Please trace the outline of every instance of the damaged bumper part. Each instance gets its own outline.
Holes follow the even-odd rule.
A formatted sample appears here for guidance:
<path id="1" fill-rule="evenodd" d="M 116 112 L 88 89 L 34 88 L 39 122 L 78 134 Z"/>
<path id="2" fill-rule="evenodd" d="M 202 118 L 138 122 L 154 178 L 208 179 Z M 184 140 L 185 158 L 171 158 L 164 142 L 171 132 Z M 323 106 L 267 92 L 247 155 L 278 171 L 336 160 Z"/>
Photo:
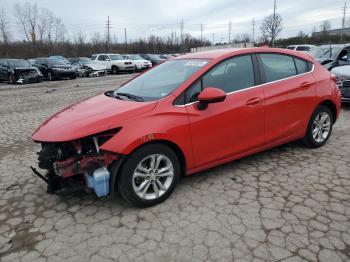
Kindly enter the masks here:
<path id="1" fill-rule="evenodd" d="M 41 142 L 41 149 L 38 153 L 38 165 L 40 169 L 46 170 L 46 174 L 42 174 L 31 166 L 32 172 L 48 184 L 47 193 L 65 194 L 83 190 L 87 191 L 92 190 L 99 197 L 107 196 L 110 192 L 110 173 L 109 168 L 113 162 L 118 159 L 118 154 L 102 151 L 98 148 L 114 135 L 113 134 L 105 134 L 98 136 L 92 136 L 74 141 L 66 142 L 49 143 Z"/>

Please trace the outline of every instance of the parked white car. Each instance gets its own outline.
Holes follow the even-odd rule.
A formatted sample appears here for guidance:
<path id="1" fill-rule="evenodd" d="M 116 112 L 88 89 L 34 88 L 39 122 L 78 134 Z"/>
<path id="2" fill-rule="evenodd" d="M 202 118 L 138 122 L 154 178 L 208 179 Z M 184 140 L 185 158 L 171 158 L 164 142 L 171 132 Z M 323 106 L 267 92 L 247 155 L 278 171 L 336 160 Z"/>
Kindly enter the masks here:
<path id="1" fill-rule="evenodd" d="M 132 61 L 135 65 L 135 69 L 139 71 L 145 70 L 151 67 L 152 67 L 152 63 L 149 61 L 145 59 L 138 55 L 134 54 L 126 54 L 128 55 L 123 55 L 124 58 Z"/>
<path id="2" fill-rule="evenodd" d="M 315 48 L 316 50 L 316 46 L 314 45 L 289 45 L 287 48 L 287 49 L 292 50 L 308 53 L 314 50 Z"/>
<path id="3" fill-rule="evenodd" d="M 131 60 L 127 60 L 122 56 L 119 54 L 92 54 L 91 59 L 95 62 L 106 66 L 109 73 L 116 74 L 119 72 L 129 72 L 131 73 L 135 71 L 135 65 Z"/>

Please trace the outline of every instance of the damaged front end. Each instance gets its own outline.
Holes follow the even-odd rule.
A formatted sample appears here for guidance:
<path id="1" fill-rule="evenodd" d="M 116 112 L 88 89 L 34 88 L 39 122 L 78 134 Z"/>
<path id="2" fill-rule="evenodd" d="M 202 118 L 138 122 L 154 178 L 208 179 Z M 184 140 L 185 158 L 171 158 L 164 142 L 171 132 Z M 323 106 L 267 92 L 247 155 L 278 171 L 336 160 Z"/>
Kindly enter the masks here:
<path id="1" fill-rule="evenodd" d="M 41 73 L 37 68 L 33 67 L 31 68 L 16 68 L 13 70 L 16 78 L 16 84 L 27 84 L 41 82 L 43 79 L 43 77 Z"/>
<path id="2" fill-rule="evenodd" d="M 36 169 L 32 167 L 34 173 L 48 184 L 47 192 L 60 194 L 69 193 L 82 190 L 88 191 L 89 189 L 93 190 L 98 197 L 107 196 L 110 192 L 110 168 L 112 163 L 119 158 L 118 154 L 100 150 L 100 146 L 106 142 L 117 133 L 120 129 L 115 129 L 72 141 L 66 142 L 45 142 L 35 141 L 41 143 L 41 149 L 38 153 L 38 165 L 40 169 L 48 170 L 45 175 L 40 174 Z"/>

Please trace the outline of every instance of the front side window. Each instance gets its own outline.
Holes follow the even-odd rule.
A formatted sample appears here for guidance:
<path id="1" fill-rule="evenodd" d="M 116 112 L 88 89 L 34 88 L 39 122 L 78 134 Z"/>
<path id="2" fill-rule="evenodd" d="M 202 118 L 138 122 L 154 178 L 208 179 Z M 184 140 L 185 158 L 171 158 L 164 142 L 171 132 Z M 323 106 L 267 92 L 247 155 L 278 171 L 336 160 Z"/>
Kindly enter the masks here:
<path id="1" fill-rule="evenodd" d="M 264 70 L 267 82 L 271 82 L 294 76 L 297 74 L 296 69 L 293 58 L 294 57 L 280 54 L 260 54 L 261 62 L 262 62 L 263 70 Z"/>
<path id="2" fill-rule="evenodd" d="M 187 80 L 195 73 L 208 63 L 208 60 L 202 59 L 180 59 L 176 60 L 170 60 L 163 63 L 132 80 L 115 91 L 115 96 L 119 93 L 126 93 L 135 96 L 141 97 L 143 101 L 153 101 L 167 96 Z"/>
<path id="3" fill-rule="evenodd" d="M 207 73 L 203 78 L 203 89 L 207 87 L 213 87 L 222 89 L 224 92 L 228 93 L 240 90 L 254 86 L 255 81 L 254 76 L 254 69 L 252 59 L 250 55 L 246 55 L 229 59 L 218 65 Z"/>
<path id="4" fill-rule="evenodd" d="M 106 61 L 106 56 L 104 55 L 100 55 L 98 58 L 99 61 Z"/>
<path id="5" fill-rule="evenodd" d="M 296 50 L 299 51 L 309 51 L 312 49 L 310 47 L 304 46 L 298 46 Z"/>

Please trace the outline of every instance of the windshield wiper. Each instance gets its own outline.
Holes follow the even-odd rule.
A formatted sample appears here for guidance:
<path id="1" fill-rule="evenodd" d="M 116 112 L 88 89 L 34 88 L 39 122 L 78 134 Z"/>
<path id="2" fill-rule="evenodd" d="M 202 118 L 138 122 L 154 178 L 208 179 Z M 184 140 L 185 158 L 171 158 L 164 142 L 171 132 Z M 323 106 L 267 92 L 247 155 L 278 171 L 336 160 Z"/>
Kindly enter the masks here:
<path id="1" fill-rule="evenodd" d="M 136 95 L 134 95 L 127 93 L 116 93 L 115 95 L 116 97 L 120 96 L 124 96 L 132 100 L 140 102 L 142 102 L 145 100 L 141 97 Z"/>

